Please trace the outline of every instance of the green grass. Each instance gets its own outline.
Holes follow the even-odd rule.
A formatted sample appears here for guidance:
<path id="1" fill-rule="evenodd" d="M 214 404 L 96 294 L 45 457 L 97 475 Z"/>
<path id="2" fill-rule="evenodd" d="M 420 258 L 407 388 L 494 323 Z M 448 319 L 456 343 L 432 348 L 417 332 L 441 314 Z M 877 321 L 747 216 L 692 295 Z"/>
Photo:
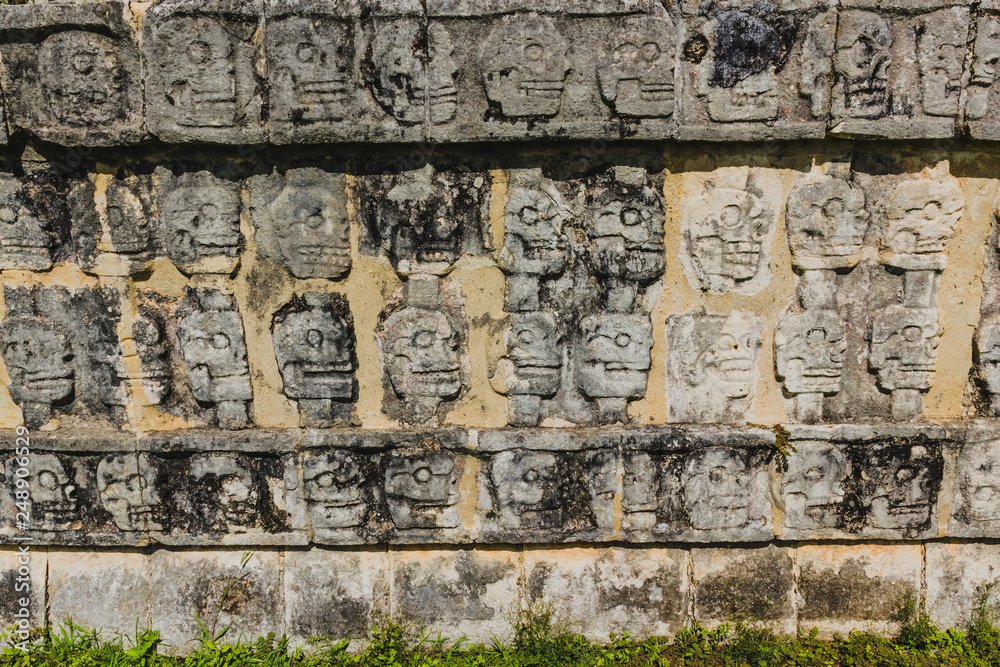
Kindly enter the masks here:
<path id="1" fill-rule="evenodd" d="M 896 610 L 901 632 L 893 639 L 858 632 L 826 642 L 817 639 L 816 632 L 798 637 L 777 636 L 761 623 L 744 623 L 707 630 L 697 627 L 681 631 L 670 641 L 658 637 L 638 642 L 627 635 L 611 637 L 609 643 L 592 643 L 566 626 L 554 622 L 552 608 L 541 604 L 516 618 L 511 645 L 469 646 L 463 641 L 453 644 L 420 633 L 416 627 L 400 622 L 386 622 L 371 630 L 361 652 L 349 651 L 349 642 L 313 641 L 307 650 L 289 650 L 288 641 L 270 635 L 251 643 L 223 644 L 218 632 L 202 632 L 197 651 L 185 657 L 172 656 L 156 631 L 138 631 L 136 640 L 101 641 L 96 634 L 70 623 L 34 634 L 33 648 L 25 654 L 8 648 L 0 657 L 0 666 L 21 667 L 208 667 L 287 667 L 354 666 L 365 667 L 561 667 L 580 665 L 597 667 L 736 666 L 769 667 L 773 666 L 862 667 L 881 665 L 915 666 L 954 665 L 981 667 L 1000 665 L 1000 630 L 995 626 L 996 614 L 989 602 L 998 585 L 996 581 L 979 588 L 970 624 L 966 629 L 941 631 L 932 623 L 922 600 L 911 593 L 903 596 Z"/>

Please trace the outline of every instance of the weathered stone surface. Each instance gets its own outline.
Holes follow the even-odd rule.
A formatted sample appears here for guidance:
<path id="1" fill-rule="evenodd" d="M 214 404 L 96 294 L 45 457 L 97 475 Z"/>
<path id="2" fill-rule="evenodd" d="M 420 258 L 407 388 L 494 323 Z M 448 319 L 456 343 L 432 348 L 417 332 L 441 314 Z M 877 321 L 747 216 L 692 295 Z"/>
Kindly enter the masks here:
<path id="1" fill-rule="evenodd" d="M 214 420 L 223 428 L 243 428 L 250 424 L 249 408 L 252 395 L 242 322 L 233 297 L 217 291 L 205 290 L 194 290 L 187 293 L 184 301 L 177 309 L 177 338 L 191 390 L 198 403 L 214 409 Z"/>
<path id="2" fill-rule="evenodd" d="M 200 2 L 193 0 L 160 0 L 144 14 L 142 41 L 147 72 L 145 80 L 146 117 L 149 131 L 164 142 L 202 142 L 232 144 L 250 144 L 262 141 L 264 137 L 261 125 L 261 84 L 254 65 L 255 47 L 253 41 L 260 19 L 260 3 L 250 0 Z"/>
<path id="3" fill-rule="evenodd" d="M 962 444 L 956 463 L 953 495 L 950 505 L 947 533 L 952 536 L 975 537 L 993 537 L 1000 533 L 1000 441 L 994 440 L 977 441 L 972 439 Z"/>
<path id="4" fill-rule="evenodd" d="M 821 137 L 825 135 L 837 15 L 822 3 L 785 3 L 776 5 L 722 3 L 708 11 L 692 12 L 684 19 L 685 31 L 679 74 L 682 88 L 679 136 L 683 139 L 705 140 Z"/>
<path id="5" fill-rule="evenodd" d="M 681 202 L 681 227 L 683 236 L 679 258 L 690 285 L 713 294 L 722 294 L 734 290 L 744 294 L 756 294 L 766 287 L 770 279 L 769 255 L 775 227 L 780 210 L 781 184 L 770 174 L 757 168 L 727 167 L 708 174 L 688 174 Z"/>
<path id="6" fill-rule="evenodd" d="M 724 446 L 711 446 L 711 440 L 697 442 L 654 439 L 640 449 L 628 444 L 624 450 L 624 483 L 622 533 L 629 541 L 676 541 L 697 542 L 770 540 L 774 535 L 768 464 L 772 454 L 765 449 L 746 449 Z"/>
<path id="7" fill-rule="evenodd" d="M 122 634 L 135 639 L 136 628 L 150 627 L 152 597 L 150 559 L 143 553 L 118 553 L 112 557 L 101 552 L 91 553 L 52 551 L 48 555 L 48 613 L 52 623 L 65 623 L 68 619 L 80 626 L 99 630 L 108 640 Z"/>
<path id="8" fill-rule="evenodd" d="M 788 243 L 794 266 L 803 270 L 841 269 L 855 266 L 861 259 L 862 246 L 868 229 L 869 215 L 865 207 L 865 192 L 849 180 L 849 164 L 831 163 L 823 169 L 815 168 L 808 174 L 801 176 L 788 196 L 786 211 L 788 232 Z"/>
<path id="9" fill-rule="evenodd" d="M 700 310 L 682 315 L 670 316 L 667 323 L 668 368 L 667 373 L 667 395 L 670 421 L 707 423 L 744 421 L 748 406 L 753 400 L 758 375 L 757 362 L 761 344 L 761 322 L 747 312 L 735 311 L 728 315 L 712 314 Z"/>
<path id="10" fill-rule="evenodd" d="M 519 604 L 519 566 L 512 553 L 474 550 L 457 551 L 395 552 L 391 554 L 393 585 L 392 610 L 395 615 L 418 622 L 436 634 L 439 630 L 443 637 L 453 640 L 463 637 L 474 643 L 487 643 L 494 637 L 511 637 L 510 617 L 505 613 Z"/>
<path id="11" fill-rule="evenodd" d="M 1000 548 L 995 544 L 971 543 L 931 543 L 926 546 L 926 573 L 927 605 L 933 621 L 943 627 L 960 627 L 969 623 L 974 604 L 976 588 L 981 585 L 991 583 L 1000 578 Z M 996 588 L 986 599 L 987 604 L 994 608 L 998 602 Z"/>
<path id="12" fill-rule="evenodd" d="M 975 32 L 970 31 L 972 40 L 971 48 L 972 52 L 969 78 L 966 87 L 966 96 L 964 112 L 965 122 L 973 138 L 995 140 L 1000 134 L 1000 127 L 994 119 L 990 117 L 989 110 L 994 105 L 998 95 L 997 78 L 997 64 L 1000 60 L 1000 16 L 996 11 L 997 7 L 983 7 L 975 14 Z"/>
<path id="13" fill-rule="evenodd" d="M 541 399 L 554 396 L 560 387 L 563 362 L 562 340 L 554 315 L 548 312 L 511 313 L 497 324 L 490 363 L 490 382 L 495 391 L 508 397 L 508 424 L 518 426 L 536 426 L 539 420 Z"/>
<path id="14" fill-rule="evenodd" d="M 314 278 L 341 279 L 349 273 L 351 264 L 345 176 L 311 168 L 288 170 L 284 175 L 276 174 L 250 179 L 251 199 L 251 214 L 256 226 L 256 244 L 263 256 L 281 265 L 294 276 L 301 279 Z"/>
<path id="15" fill-rule="evenodd" d="M 652 326 L 647 316 L 605 313 L 587 317 L 580 324 L 580 337 L 577 354 L 577 380 L 580 391 L 587 398 L 595 401 L 602 421 L 628 421 L 627 401 L 645 397 L 647 378 L 651 363 L 650 352 L 653 344 L 652 335 Z"/>
<path id="16" fill-rule="evenodd" d="M 544 602 L 553 606 L 557 613 L 555 622 L 566 622 L 593 641 L 606 642 L 609 635 L 627 633 L 633 636 L 665 636 L 675 633 L 684 626 L 689 602 L 688 568 L 690 555 L 680 550 L 658 549 L 637 550 L 614 548 L 598 549 L 566 548 L 555 550 L 531 549 L 525 551 L 524 562 L 526 597 L 529 603 Z"/>
<path id="17" fill-rule="evenodd" d="M 351 406 L 357 395 L 355 335 L 354 324 L 346 299 L 341 295 L 309 293 L 290 302 L 275 314 L 272 326 L 276 355 L 286 395 L 297 401 L 302 426 L 328 426 L 334 423 L 350 420 Z"/>
<path id="18" fill-rule="evenodd" d="M 795 633 L 794 583 L 792 553 L 790 549 L 770 546 L 736 550 L 715 548 L 695 549 L 691 552 L 694 577 L 694 617 L 697 622 L 707 627 L 748 619 L 771 622 L 778 631 Z"/>
<path id="19" fill-rule="evenodd" d="M 909 2 L 893 2 L 876 5 L 861 1 L 842 3 L 839 15 L 839 25 L 833 62 L 835 78 L 832 94 L 831 133 L 891 138 L 948 137 L 954 135 L 962 85 L 963 66 L 969 39 L 969 8 L 961 6 L 915 7 Z"/>
<path id="20" fill-rule="evenodd" d="M 907 591 L 918 591 L 921 585 L 923 558 L 920 545 L 807 545 L 796 548 L 793 554 L 799 571 L 797 581 L 799 630 L 805 632 L 817 627 L 822 637 L 830 637 L 836 633 L 845 636 L 853 630 L 890 634 L 896 631 L 895 609 L 899 599 Z"/>
<path id="21" fill-rule="evenodd" d="M 46 178 L 20 178 L 8 173 L 0 173 L 0 219 L 4 224 L 0 225 L 0 270 L 46 270 L 65 255 L 61 247 L 69 235 L 65 203 L 59 192 L 57 184 Z"/>
<path id="22" fill-rule="evenodd" d="M 280 553 L 271 551 L 255 551 L 241 569 L 241 551 L 179 551 L 157 550 L 150 557 L 152 590 L 158 592 L 153 597 L 151 606 L 152 626 L 160 630 L 161 638 L 183 654 L 194 650 L 199 632 L 198 618 L 211 630 L 219 631 L 231 623 L 231 627 L 226 636 L 229 642 L 241 637 L 244 641 L 273 632 L 279 636 L 285 632 L 285 604 L 281 580 Z"/>
<path id="23" fill-rule="evenodd" d="M 239 225 L 241 203 L 238 183 L 219 178 L 209 171 L 187 172 L 176 176 L 164 167 L 158 167 L 156 171 L 157 188 L 160 212 L 156 232 L 168 258 L 184 273 L 213 273 L 230 274 L 239 266 L 239 253 L 243 250 L 244 242 Z"/>
<path id="24" fill-rule="evenodd" d="M 953 235 L 964 210 L 965 202 L 964 194 L 957 179 L 948 175 L 940 175 L 934 178 L 924 176 L 912 179 L 895 188 L 888 202 L 884 227 L 879 246 L 881 262 L 906 271 L 941 271 L 946 267 L 945 244 Z"/>
<path id="25" fill-rule="evenodd" d="M 0 597 L 0 623 L 5 628 L 10 628 L 16 624 L 19 631 L 43 628 L 46 623 L 46 588 L 47 552 L 28 547 L 29 554 L 23 554 L 18 548 L 10 547 L 0 548 L 0 586 L 8 593 Z M 6 638 L 3 645 L 15 643 Z M 22 636 L 18 635 L 15 640 L 20 641 Z"/>
<path id="26" fill-rule="evenodd" d="M 142 88 L 138 48 L 134 34 L 125 18 L 122 4 L 106 3 L 66 4 L 57 8 L 28 5 L 8 8 L 0 34 L 0 49 L 4 62 L 3 82 L 10 126 L 24 129 L 43 140 L 71 146 L 101 146 L 136 143 L 144 136 Z"/>
<path id="27" fill-rule="evenodd" d="M 285 554 L 283 572 L 284 581 L 285 627 L 291 641 L 302 644 L 315 637 L 349 638 L 356 641 L 364 639 L 371 626 L 381 617 L 389 614 L 389 589 L 388 554 L 368 551 L 348 552 L 312 549 L 307 551 L 290 551 Z"/>
<path id="28" fill-rule="evenodd" d="M 817 421 L 821 415 L 823 395 L 836 395 L 840 390 L 843 359 L 847 347 L 846 334 L 846 324 L 834 310 L 822 309 L 808 309 L 798 312 L 793 311 L 784 315 L 779 321 L 775 334 L 775 360 L 777 375 L 784 380 L 783 384 L 786 393 L 796 398 L 795 417 L 802 421 Z"/>
<path id="29" fill-rule="evenodd" d="M 101 275 L 127 275 L 144 271 L 159 249 L 151 234 L 150 221 L 154 216 L 153 197 L 151 179 L 143 175 L 131 175 L 124 178 L 117 178 L 107 183 L 103 197 L 96 197 L 95 185 L 88 180 L 74 189 L 69 196 L 70 213 L 73 219 L 72 234 L 78 262 L 83 270 Z"/>
<path id="30" fill-rule="evenodd" d="M 483 225 L 488 209 L 485 174 L 465 171 L 438 171 L 428 163 L 422 168 L 389 175 L 371 175 L 365 178 L 361 190 L 361 213 L 362 249 L 367 253 L 386 256 L 394 268 L 402 275 L 421 274 L 442 275 L 448 273 L 462 255 L 480 255 L 484 252 Z"/>

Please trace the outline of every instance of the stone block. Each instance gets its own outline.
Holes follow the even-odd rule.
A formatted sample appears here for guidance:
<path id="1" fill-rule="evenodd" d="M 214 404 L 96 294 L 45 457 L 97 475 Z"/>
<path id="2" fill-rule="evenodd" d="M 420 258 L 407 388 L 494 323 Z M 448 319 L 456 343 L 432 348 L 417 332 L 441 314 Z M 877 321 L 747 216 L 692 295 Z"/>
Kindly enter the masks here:
<path id="1" fill-rule="evenodd" d="M 428 37 L 430 51 L 439 63 L 428 74 L 431 98 L 440 98 L 439 109 L 431 108 L 428 136 L 438 141 L 533 138 L 581 138 L 670 137 L 675 133 L 674 69 L 678 39 L 676 18 L 655 3 L 571 3 L 507 2 L 491 7 L 475 7 L 469 4 L 443 2 L 427 8 L 430 18 Z"/>
<path id="2" fill-rule="evenodd" d="M 394 269 L 402 275 L 421 274 L 442 275 L 449 272 L 459 258 L 465 255 L 481 256 L 485 251 L 483 235 L 489 202 L 487 174 L 461 170 L 445 171 L 428 164 L 421 168 L 400 173 L 367 175 L 360 180 L 361 250 L 366 254 L 387 256 Z"/>
<path id="3" fill-rule="evenodd" d="M 158 550 L 149 557 L 153 595 L 151 611 L 153 628 L 158 629 L 163 640 L 181 655 L 196 650 L 200 627 L 196 619 L 200 619 L 210 631 L 217 632 L 232 623 L 222 643 L 250 642 L 273 631 L 278 637 L 285 632 L 285 606 L 280 553 L 272 551 L 254 551 L 242 568 L 240 560 L 248 555 L 239 551 L 178 551 Z"/>
<path id="4" fill-rule="evenodd" d="M 734 433 L 720 438 L 712 434 L 687 436 L 682 432 L 672 435 L 668 433 L 637 435 L 625 441 L 623 449 L 624 479 L 622 534 L 627 540 L 636 542 L 663 541 L 707 542 L 736 541 L 745 542 L 770 540 L 774 537 L 772 500 L 769 485 L 771 452 L 766 444 L 770 437 L 761 432 Z"/>
<path id="5" fill-rule="evenodd" d="M 1000 536 L 1000 440 L 980 440 L 974 436 L 961 444 L 954 471 L 953 489 L 947 526 L 947 535 L 959 537 L 995 538 Z"/>
<path id="6" fill-rule="evenodd" d="M 963 68 L 969 39 L 969 10 L 966 3 L 919 5 L 904 0 L 880 3 L 858 0 L 841 3 L 833 64 L 835 80 L 831 96 L 831 134 L 842 135 L 893 138 L 945 138 L 954 136 L 962 87 Z"/>
<path id="7" fill-rule="evenodd" d="M 283 567 L 286 622 L 285 626 L 292 642 L 303 644 L 310 638 L 323 637 L 335 640 L 349 639 L 356 641 L 365 639 L 370 628 L 389 613 L 389 587 L 388 556 L 385 552 L 363 551 L 332 551 L 320 549 L 312 549 L 305 551 L 290 551 L 285 554 Z"/>
<path id="8" fill-rule="evenodd" d="M 821 138 L 825 136 L 830 92 L 837 15 L 826 2 L 782 2 L 765 6 L 718 2 L 709 12 L 690 12 L 683 19 L 683 45 L 678 74 L 680 93 L 679 137 L 688 140 L 753 140 Z"/>
<path id="9" fill-rule="evenodd" d="M 568 622 L 575 632 L 580 632 L 593 641 L 607 642 L 610 634 L 629 634 L 636 638 L 673 635 L 685 625 L 690 594 L 688 580 L 689 555 L 684 551 L 667 549 L 567 548 L 558 550 L 528 549 L 524 554 L 526 597 L 529 604 L 542 603 L 551 604 L 556 611 L 556 622 Z"/>
<path id="10" fill-rule="evenodd" d="M 151 528 L 151 539 L 162 544 L 177 545 L 291 545 L 307 543 L 304 502 L 301 497 L 302 486 L 294 457 L 230 452 L 205 452 L 150 457 L 156 468 L 155 493 L 163 504 L 160 528 Z"/>
<path id="11" fill-rule="evenodd" d="M 974 30 L 970 30 L 972 52 L 970 70 L 965 93 L 964 121 L 972 137 L 978 139 L 995 140 L 1000 137 L 1000 126 L 988 111 L 998 103 L 1000 92 L 1000 86 L 997 86 L 997 64 L 1000 54 L 1000 8 L 994 3 L 980 5 L 974 18 Z"/>
<path id="12" fill-rule="evenodd" d="M 0 172 L 0 215 L 5 222 L 0 231 L 0 269 L 42 271 L 51 268 L 53 263 L 69 259 L 72 253 L 66 221 L 68 217 L 65 197 L 66 181 L 48 173 L 19 177 L 7 172 Z"/>
<path id="13" fill-rule="evenodd" d="M 798 451 L 788 458 L 787 470 L 782 473 L 780 484 L 784 515 L 780 536 L 785 539 L 845 539 L 861 537 L 889 539 L 911 539 L 932 537 L 938 534 L 937 509 L 944 471 L 943 443 L 919 436 L 874 439 L 868 442 L 845 443 L 826 441 L 793 443 Z"/>
<path id="14" fill-rule="evenodd" d="M 799 570 L 797 581 L 799 632 L 806 633 L 817 627 L 821 637 L 828 638 L 837 633 L 844 636 L 854 630 L 889 635 L 899 630 L 894 618 L 896 605 L 906 591 L 919 591 L 923 566 L 921 545 L 848 544 L 844 545 L 809 545 L 798 547 L 793 554 Z"/>
<path id="15" fill-rule="evenodd" d="M 153 595 L 149 557 L 142 553 L 114 552 L 94 552 L 88 553 L 60 551 L 50 551 L 48 555 L 48 604 L 50 621 L 54 624 L 65 623 L 69 618 L 74 623 L 85 628 L 99 630 L 104 638 L 113 639 L 120 634 L 135 639 L 136 631 L 151 627 L 151 607 Z"/>
<path id="16" fill-rule="evenodd" d="M 762 341 L 762 321 L 747 311 L 734 311 L 727 315 L 708 313 L 702 308 L 680 315 L 670 316 L 667 320 L 667 393 L 669 421 L 707 423 L 744 422 L 753 401 L 759 376 L 758 360 Z"/>
<path id="17" fill-rule="evenodd" d="M 617 448 L 588 443 L 586 439 L 569 440 L 543 432 L 493 431 L 480 434 L 480 447 L 490 453 L 481 464 L 479 474 L 480 510 L 485 513 L 481 540 L 487 542 L 546 542 L 597 541 L 611 539 L 615 533 L 615 502 L 620 493 L 620 458 Z"/>
<path id="18" fill-rule="evenodd" d="M 301 425 L 313 427 L 329 426 L 338 423 L 351 423 L 351 411 L 358 392 L 356 370 L 358 365 L 354 322 L 347 299 L 337 294 L 308 293 L 300 297 L 295 297 L 273 315 L 272 328 L 274 347 L 285 395 L 297 401 Z"/>
<path id="19" fill-rule="evenodd" d="M 143 104 L 138 46 L 122 4 L 113 2 L 8 7 L 0 34 L 0 49 L 4 62 L 3 83 L 10 126 L 30 132 L 41 140 L 71 146 L 105 146 L 136 143 L 144 137 Z"/>
<path id="20" fill-rule="evenodd" d="M 390 552 L 393 583 L 391 604 L 393 616 L 418 623 L 432 636 L 440 635 L 452 641 L 463 637 L 474 643 L 489 644 L 494 636 L 509 640 L 512 634 L 510 612 L 520 605 L 519 584 L 520 571 L 517 554 L 510 552 L 474 550 L 446 551 L 427 550 L 422 552 L 406 551 Z"/>
<path id="21" fill-rule="evenodd" d="M 32 630 L 46 627 L 46 585 L 47 555 L 46 551 L 28 544 L 28 553 L 24 554 L 15 546 L 0 548 L 0 587 L 5 593 L 0 599 L 0 627 L 4 628 L 4 632 L 0 634 L 0 647 L 6 648 L 27 638 L 27 636 L 7 634 L 6 630 L 17 624 L 17 631 Z"/>
<path id="22" fill-rule="evenodd" d="M 146 118 L 148 130 L 162 141 L 170 143 L 203 142 L 221 144 L 254 144 L 264 140 L 261 119 L 261 97 L 262 83 L 257 73 L 255 35 L 259 29 L 261 9 L 259 1 L 246 0 L 202 2 L 198 0 L 160 0 L 144 14 L 142 41 L 146 69 L 145 86 Z"/>
<path id="23" fill-rule="evenodd" d="M 796 631 L 793 564 L 791 549 L 769 545 L 764 547 L 732 549 L 710 548 L 692 550 L 694 585 L 694 620 L 706 628 L 737 621 L 766 621 L 777 631 L 793 635 Z"/>
<path id="24" fill-rule="evenodd" d="M 150 260 L 162 253 L 161 244 L 153 237 L 150 222 L 155 216 L 154 197 L 151 178 L 147 175 L 132 175 L 107 181 L 102 197 L 96 197 L 95 184 L 90 178 L 72 189 L 68 197 L 72 228 L 72 238 L 78 264 L 85 272 L 101 275 L 132 275 L 148 269 Z"/>
<path id="25" fill-rule="evenodd" d="M 250 211 L 256 228 L 255 241 L 262 256 L 277 263 L 294 276 L 301 279 L 313 278 L 342 279 L 349 273 L 351 266 L 346 184 L 346 176 L 311 168 L 290 169 L 283 175 L 277 173 L 249 178 L 250 192 Z"/>
<path id="26" fill-rule="evenodd" d="M 1000 545 L 983 543 L 931 543 L 926 545 L 926 590 L 928 609 L 934 622 L 941 627 L 954 627 L 962 629 L 970 622 L 975 603 L 977 587 L 996 582 L 1000 577 Z M 997 590 L 993 588 L 992 594 L 985 598 L 986 604 L 995 611 L 1000 601 Z"/>

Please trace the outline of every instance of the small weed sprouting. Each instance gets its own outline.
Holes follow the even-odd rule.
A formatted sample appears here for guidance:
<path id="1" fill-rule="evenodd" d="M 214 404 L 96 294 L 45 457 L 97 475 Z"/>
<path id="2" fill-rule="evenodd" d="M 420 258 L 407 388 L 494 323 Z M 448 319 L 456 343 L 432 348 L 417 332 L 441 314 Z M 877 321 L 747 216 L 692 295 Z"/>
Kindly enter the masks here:
<path id="1" fill-rule="evenodd" d="M 921 650 L 925 650 L 935 646 L 942 634 L 933 622 L 926 608 L 926 597 L 918 595 L 912 587 L 908 587 L 901 592 L 894 611 L 894 620 L 899 623 L 899 631 L 896 637 L 896 642 L 901 645 Z"/>
<path id="2" fill-rule="evenodd" d="M 223 612 L 227 611 L 229 606 L 229 598 L 235 584 L 239 583 L 249 575 L 248 565 L 254 553 L 252 549 L 242 555 L 239 567 L 235 576 L 227 581 L 223 589 L 212 620 L 209 626 L 196 612 L 195 619 L 199 627 L 197 640 L 203 649 L 211 651 L 217 649 L 221 650 L 220 642 L 231 629 L 235 621 L 232 620 L 222 628 L 218 627 Z"/>

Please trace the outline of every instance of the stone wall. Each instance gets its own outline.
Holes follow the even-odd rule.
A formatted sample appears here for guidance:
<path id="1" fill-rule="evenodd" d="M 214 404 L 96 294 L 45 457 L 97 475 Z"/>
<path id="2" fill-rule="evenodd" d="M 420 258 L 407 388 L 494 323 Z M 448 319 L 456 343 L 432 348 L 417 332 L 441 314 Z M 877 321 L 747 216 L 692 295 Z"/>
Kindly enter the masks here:
<path id="1" fill-rule="evenodd" d="M 892 629 L 892 605 L 908 587 L 926 595 L 935 619 L 948 626 L 966 621 L 976 584 L 1000 577 L 1000 152 L 997 114 L 1000 7 L 991 2 L 655 2 L 651 0 L 320 0 L 103 2 L 0 6 L 0 133 L 0 625 L 27 608 L 34 627 L 64 620 L 124 633 L 150 624 L 181 649 L 196 634 L 195 616 L 212 618 L 247 549 L 255 552 L 220 616 L 243 634 L 355 635 L 386 615 L 415 619 L 451 637 L 509 637 L 511 615 L 541 600 L 591 636 L 671 634 L 688 624 L 764 618 L 783 630 Z"/>

